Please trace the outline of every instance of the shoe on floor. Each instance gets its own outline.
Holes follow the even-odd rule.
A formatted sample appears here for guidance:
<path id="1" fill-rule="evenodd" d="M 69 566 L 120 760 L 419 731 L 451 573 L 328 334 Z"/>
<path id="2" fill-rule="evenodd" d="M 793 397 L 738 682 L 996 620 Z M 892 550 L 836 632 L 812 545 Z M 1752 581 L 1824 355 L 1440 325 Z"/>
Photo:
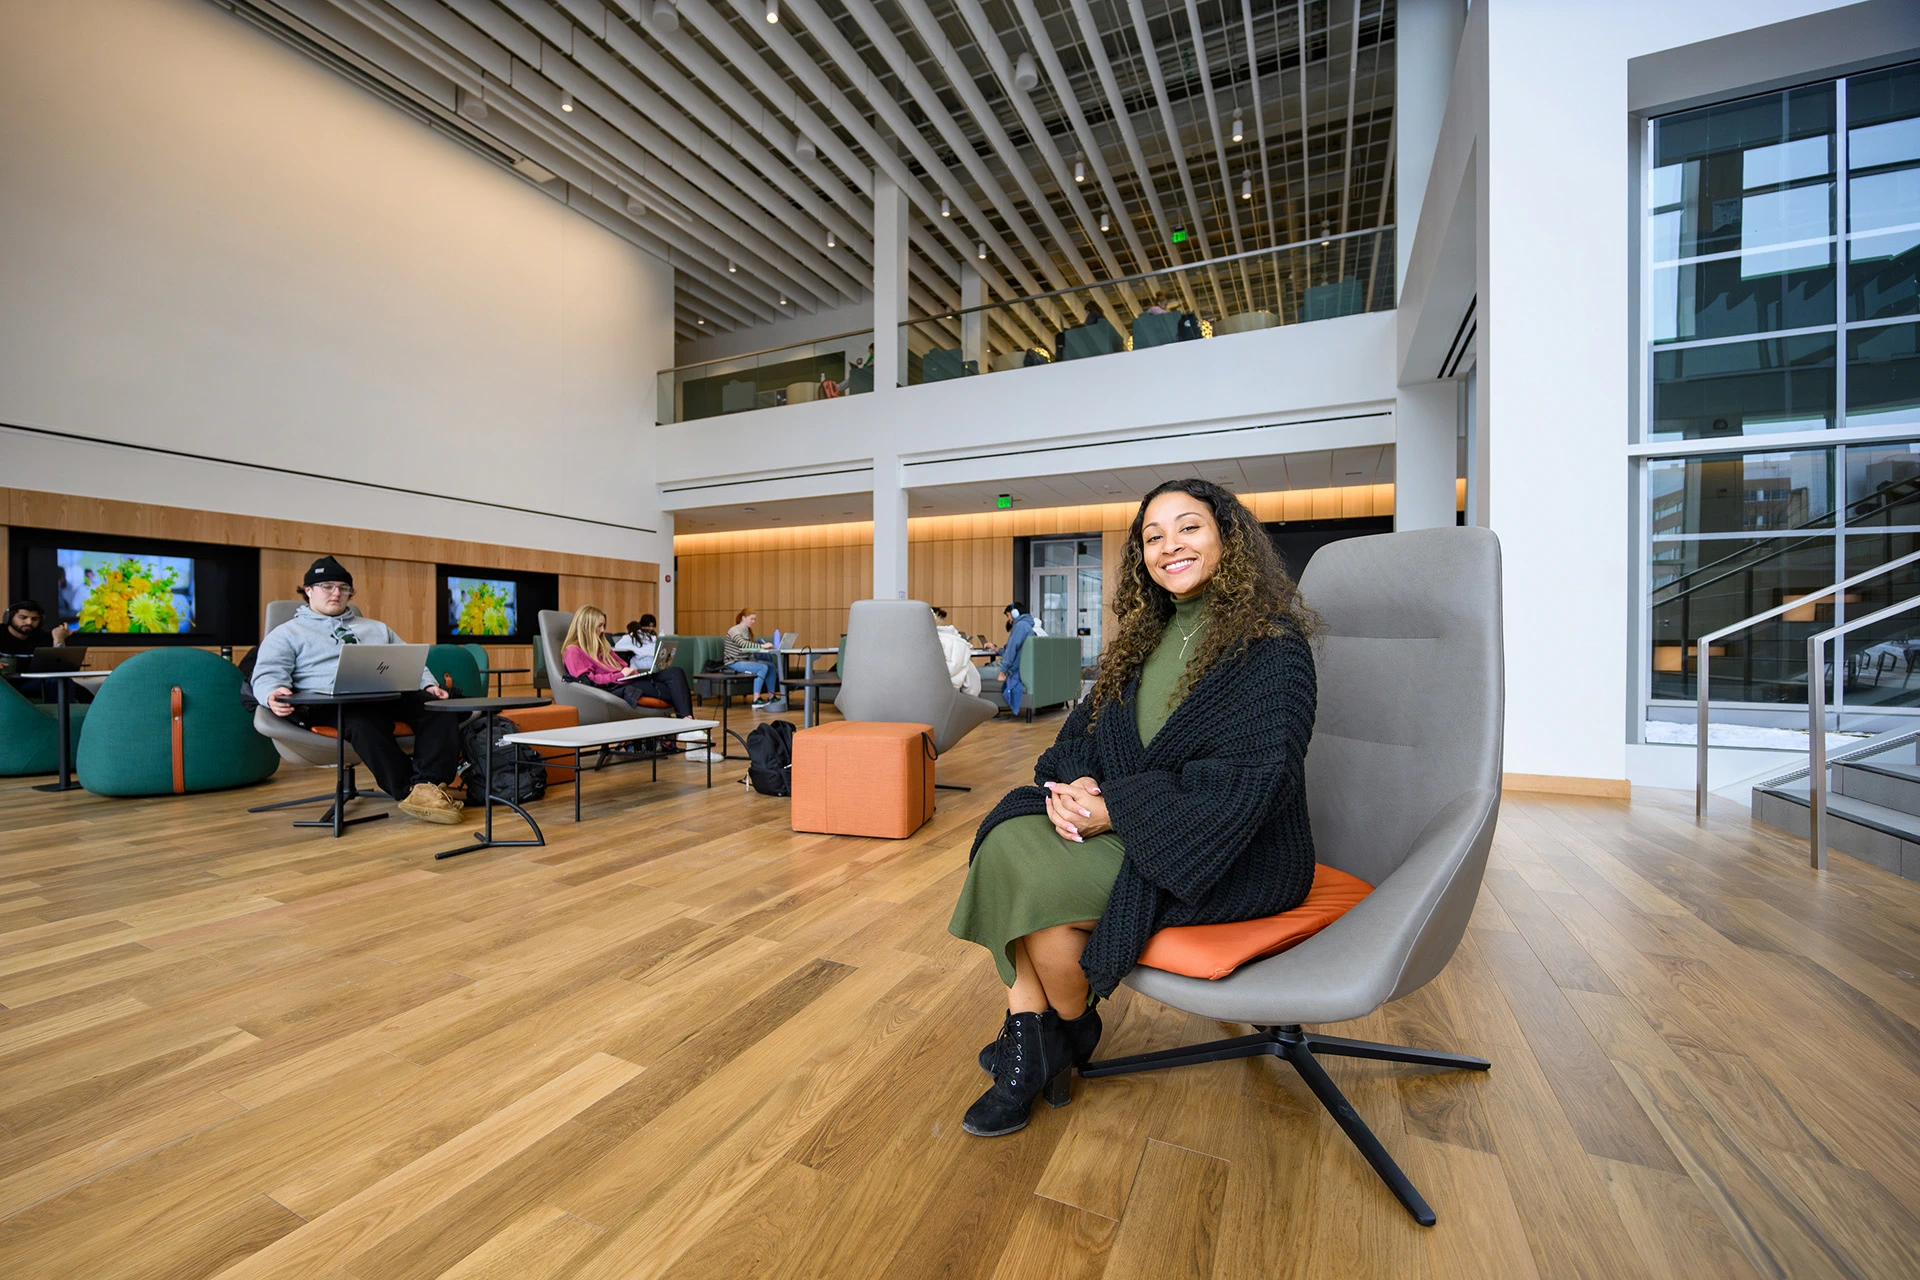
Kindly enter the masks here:
<path id="1" fill-rule="evenodd" d="M 399 810 L 418 820 L 444 824 L 453 824 L 459 822 L 461 810 L 454 805 L 443 787 L 430 783 L 418 783 L 412 787 L 406 799 L 399 804 Z"/>

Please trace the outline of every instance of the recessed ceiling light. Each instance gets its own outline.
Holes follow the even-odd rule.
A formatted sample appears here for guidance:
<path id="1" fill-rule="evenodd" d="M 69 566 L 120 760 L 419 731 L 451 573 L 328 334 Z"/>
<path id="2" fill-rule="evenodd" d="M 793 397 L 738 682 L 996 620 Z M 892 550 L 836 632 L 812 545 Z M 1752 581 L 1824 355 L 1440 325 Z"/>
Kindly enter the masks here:
<path id="1" fill-rule="evenodd" d="M 564 112 L 571 113 L 574 108 L 574 99 L 570 92 L 563 90 L 560 94 L 559 103 L 560 109 Z"/>

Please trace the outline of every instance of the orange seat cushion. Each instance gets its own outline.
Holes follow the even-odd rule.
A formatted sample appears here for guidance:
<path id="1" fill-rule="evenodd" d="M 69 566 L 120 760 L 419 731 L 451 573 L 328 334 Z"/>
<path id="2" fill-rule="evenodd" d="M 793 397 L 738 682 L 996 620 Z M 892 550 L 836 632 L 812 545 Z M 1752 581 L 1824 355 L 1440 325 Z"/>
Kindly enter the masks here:
<path id="1" fill-rule="evenodd" d="M 310 727 L 312 732 L 330 738 L 334 738 L 338 736 L 336 728 L 332 725 L 315 725 Z M 413 736 L 415 732 L 412 727 L 402 722 L 394 722 L 393 730 L 395 737 Z"/>
<path id="2" fill-rule="evenodd" d="M 672 704 L 665 700 L 643 696 L 637 699 L 637 705 L 643 707 L 665 709 L 672 710 Z"/>
<path id="3" fill-rule="evenodd" d="M 512 709 L 497 713 L 514 724 L 519 732 L 534 732 L 556 728 L 575 727 L 579 725 L 579 713 L 577 708 L 550 703 L 546 706 Z M 545 760 L 565 762 L 570 767 L 573 757 L 572 749 L 554 747 L 534 748 Z M 572 778 L 571 768 L 558 768 L 549 766 L 546 771 L 547 782 L 551 786 L 569 783 Z"/>
<path id="4" fill-rule="evenodd" d="M 1324 864 L 1316 864 L 1312 888 L 1300 906 L 1278 915 L 1243 922 L 1163 928 L 1154 934 L 1139 959 L 1140 964 L 1191 977 L 1215 979 L 1226 977 L 1241 965 L 1282 952 L 1328 927 L 1370 893 L 1372 887 L 1356 877 Z"/>

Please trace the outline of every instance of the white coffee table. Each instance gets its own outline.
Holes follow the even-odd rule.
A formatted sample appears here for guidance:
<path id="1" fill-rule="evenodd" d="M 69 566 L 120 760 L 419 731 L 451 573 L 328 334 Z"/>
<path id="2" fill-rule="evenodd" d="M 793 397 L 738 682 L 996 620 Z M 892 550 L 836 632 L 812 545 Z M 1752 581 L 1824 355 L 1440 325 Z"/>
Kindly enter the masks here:
<path id="1" fill-rule="evenodd" d="M 515 733 L 501 737 L 500 743 L 572 750 L 572 764 L 548 761 L 546 767 L 571 768 L 575 779 L 575 821 L 581 820 L 581 752 L 660 738 L 676 738 L 684 734 L 704 731 L 706 743 L 706 786 L 712 786 L 713 731 L 721 722 L 709 720 L 653 717 Z M 658 756 L 652 761 L 652 780 L 657 780 Z"/>

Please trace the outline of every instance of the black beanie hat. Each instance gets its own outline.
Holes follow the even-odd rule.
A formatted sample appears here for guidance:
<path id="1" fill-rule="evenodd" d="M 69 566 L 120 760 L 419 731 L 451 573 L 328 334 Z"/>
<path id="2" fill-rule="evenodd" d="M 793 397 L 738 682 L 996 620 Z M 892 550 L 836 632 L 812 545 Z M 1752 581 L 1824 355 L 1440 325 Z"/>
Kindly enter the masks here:
<path id="1" fill-rule="evenodd" d="M 333 556 L 322 556 L 314 561 L 305 574 L 302 583 L 303 587 L 311 587 L 322 582 L 344 582 L 350 589 L 353 584 L 351 575 Z"/>

